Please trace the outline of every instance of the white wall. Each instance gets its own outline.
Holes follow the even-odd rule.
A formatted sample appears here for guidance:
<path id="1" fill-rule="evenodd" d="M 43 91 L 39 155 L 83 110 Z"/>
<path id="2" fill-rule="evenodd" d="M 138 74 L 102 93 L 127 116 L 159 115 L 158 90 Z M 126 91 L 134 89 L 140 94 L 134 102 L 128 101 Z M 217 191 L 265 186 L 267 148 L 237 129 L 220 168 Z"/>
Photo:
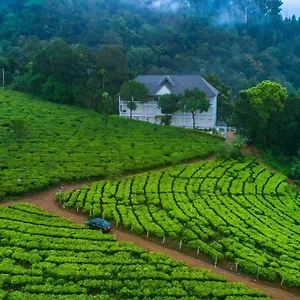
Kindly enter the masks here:
<path id="1" fill-rule="evenodd" d="M 132 111 L 132 118 L 138 120 L 147 121 L 151 123 L 160 123 L 159 119 L 155 118 L 155 116 L 163 116 L 160 109 L 157 105 L 157 101 L 150 101 L 143 103 L 137 103 L 137 109 Z M 203 128 L 211 128 L 215 126 L 216 118 L 216 97 L 210 99 L 211 106 L 207 112 L 197 113 L 195 117 L 196 123 L 196 127 Z M 171 125 L 181 127 L 192 128 L 192 114 L 187 112 L 177 111 L 172 116 Z M 122 101 L 119 96 L 119 116 L 130 118 L 130 110 L 127 106 L 125 101 Z"/>

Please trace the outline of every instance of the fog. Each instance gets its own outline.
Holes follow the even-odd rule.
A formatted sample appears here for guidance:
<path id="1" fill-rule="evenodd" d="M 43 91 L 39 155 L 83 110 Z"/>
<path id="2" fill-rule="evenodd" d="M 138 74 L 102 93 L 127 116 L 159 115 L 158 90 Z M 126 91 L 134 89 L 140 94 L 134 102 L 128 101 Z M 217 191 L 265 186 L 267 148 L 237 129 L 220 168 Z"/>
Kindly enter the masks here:
<path id="1" fill-rule="evenodd" d="M 295 16 L 300 17 L 300 1 L 298 0 L 282 0 L 283 3 L 282 8 L 282 13 L 283 17 L 290 17 L 294 14 Z"/>

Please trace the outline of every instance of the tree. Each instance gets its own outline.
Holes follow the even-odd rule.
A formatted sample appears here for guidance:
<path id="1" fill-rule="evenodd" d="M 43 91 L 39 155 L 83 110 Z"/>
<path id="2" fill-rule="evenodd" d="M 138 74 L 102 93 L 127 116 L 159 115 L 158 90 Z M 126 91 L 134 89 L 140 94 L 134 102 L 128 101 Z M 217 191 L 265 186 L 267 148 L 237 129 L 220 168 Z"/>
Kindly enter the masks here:
<path id="1" fill-rule="evenodd" d="M 109 116 L 112 112 L 113 105 L 112 103 L 112 99 L 110 95 L 106 92 L 103 92 L 102 94 L 101 105 L 100 109 L 102 114 L 105 127 L 106 129 L 109 120 Z"/>
<path id="2" fill-rule="evenodd" d="M 151 49 L 147 47 L 133 47 L 127 52 L 128 64 L 131 70 L 139 74 L 143 73 L 149 67 L 157 64 L 157 58 Z"/>
<path id="3" fill-rule="evenodd" d="M 217 99 L 217 120 L 219 121 L 223 121 L 228 124 L 230 124 L 231 123 L 233 108 L 232 94 L 232 90 L 230 86 L 226 85 L 217 75 L 211 74 L 207 74 L 205 77 L 206 80 L 220 92 Z"/>
<path id="4" fill-rule="evenodd" d="M 286 89 L 279 84 L 279 83 L 266 80 L 254 87 L 241 91 L 238 99 L 235 105 L 234 112 L 234 124 L 244 136 L 253 141 L 253 143 L 264 148 L 267 142 L 268 131 L 271 127 L 271 122 L 277 118 L 279 112 L 283 111 L 287 94 Z"/>
<path id="5" fill-rule="evenodd" d="M 130 110 L 130 118 L 132 118 L 132 111 L 136 109 L 137 105 L 135 101 L 146 101 L 148 97 L 148 88 L 142 83 L 138 82 L 135 80 L 131 80 L 121 85 L 120 95 L 126 102 L 127 106 Z"/>
<path id="6" fill-rule="evenodd" d="M 208 111 L 210 104 L 205 93 L 197 88 L 195 88 L 191 90 L 185 90 L 184 94 L 179 103 L 179 107 L 184 111 L 190 112 L 192 115 L 193 125 L 193 129 L 195 129 L 195 116 L 197 111 L 199 111 L 199 113 L 206 111 Z"/>
<path id="7" fill-rule="evenodd" d="M 300 146 L 300 134 L 299 136 L 300 128 L 300 92 L 296 93 L 290 94 L 285 102 L 285 106 L 282 112 L 278 113 L 275 118 L 270 125 L 271 128 L 268 131 L 268 146 L 273 148 L 279 152 L 289 156 L 296 156 Z"/>
<path id="8" fill-rule="evenodd" d="M 171 115 L 179 109 L 180 95 L 176 95 L 171 93 L 172 94 L 166 94 L 158 97 L 158 106 L 165 115 L 164 122 L 164 123 L 169 125 L 169 124 L 171 121 Z"/>
<path id="9" fill-rule="evenodd" d="M 280 15 L 281 7 L 283 3 L 281 0 L 259 0 L 258 3 L 260 7 L 260 8 L 266 17 L 267 16 L 273 18 L 278 19 L 279 15 Z"/>
<path id="10" fill-rule="evenodd" d="M 127 78 L 127 59 L 123 51 L 122 46 L 116 45 L 107 45 L 109 46 L 104 46 L 98 51 L 97 56 L 97 70 L 105 70 L 105 73 L 103 74 L 99 72 L 100 77 L 99 79 L 103 84 L 103 76 L 104 74 L 104 82 L 106 90 L 108 90 L 110 94 L 114 95 L 118 92 L 121 85 Z"/>
<path id="11" fill-rule="evenodd" d="M 161 108 L 162 113 L 167 114 L 165 115 L 172 114 L 178 110 L 179 108 L 180 95 L 176 95 L 171 93 L 172 94 L 167 94 L 163 95 L 158 98 L 158 104 L 159 108 Z"/>

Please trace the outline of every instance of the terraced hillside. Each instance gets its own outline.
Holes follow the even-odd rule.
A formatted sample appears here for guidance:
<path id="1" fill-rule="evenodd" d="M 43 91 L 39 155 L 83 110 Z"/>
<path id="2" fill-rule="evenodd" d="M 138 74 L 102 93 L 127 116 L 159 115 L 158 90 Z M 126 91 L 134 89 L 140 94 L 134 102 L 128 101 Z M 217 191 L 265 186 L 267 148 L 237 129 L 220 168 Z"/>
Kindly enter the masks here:
<path id="1" fill-rule="evenodd" d="M 56 104 L 36 99 L 34 100 L 24 94 L 11 91 L 0 91 L 0 135 L 1 139 L 0 156 L 0 199 L 9 196 L 41 189 L 64 180 L 70 180 L 119 174 L 126 171 L 148 169 L 159 166 L 177 163 L 188 158 L 203 157 L 212 153 L 218 149 L 223 142 L 222 138 L 212 136 L 196 131 L 164 126 L 152 125 L 148 123 L 135 121 L 111 116 L 106 127 L 101 115 L 93 111 Z"/>
<path id="2" fill-rule="evenodd" d="M 179 241 L 193 249 L 207 254 L 215 261 L 228 260 L 234 262 L 236 269 L 271 281 L 276 279 L 292 286 L 300 286 L 300 195 L 286 181 L 284 176 L 280 174 L 274 174 L 252 159 L 246 159 L 240 162 L 232 160 L 204 162 L 193 165 L 181 165 L 168 168 L 162 171 L 150 172 L 129 177 L 116 181 L 103 181 L 94 183 L 91 187 L 82 187 L 82 189 L 57 194 L 57 199 L 61 201 L 68 207 L 76 208 L 92 215 L 101 215 L 120 224 L 138 234 L 151 235 L 161 239 L 167 238 Z"/>
<path id="3" fill-rule="evenodd" d="M 11 300 L 53 300 L 66 300 L 70 299 L 89 300 L 140 299 L 162 299 L 166 300 L 185 299 L 224 299 L 228 300 L 247 299 L 267 299 L 263 293 L 257 290 L 248 289 L 245 285 L 237 283 L 227 283 L 225 278 L 217 276 L 203 269 L 189 268 L 182 262 L 178 262 L 170 259 L 165 255 L 150 253 L 130 243 L 117 243 L 111 235 L 105 235 L 98 231 L 91 231 L 83 225 L 75 224 L 70 221 L 48 213 L 32 205 L 21 203 L 6 207 L 0 206 L 0 299 Z"/>

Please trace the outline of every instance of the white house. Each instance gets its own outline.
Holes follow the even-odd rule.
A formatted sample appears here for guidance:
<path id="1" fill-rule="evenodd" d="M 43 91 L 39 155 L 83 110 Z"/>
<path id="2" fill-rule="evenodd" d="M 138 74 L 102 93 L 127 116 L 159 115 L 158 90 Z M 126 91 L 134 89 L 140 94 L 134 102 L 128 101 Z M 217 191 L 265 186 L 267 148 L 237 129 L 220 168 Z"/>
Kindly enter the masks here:
<path id="1" fill-rule="evenodd" d="M 214 128 L 216 124 L 217 104 L 217 97 L 219 93 L 217 89 L 216 89 L 200 76 L 198 75 L 140 75 L 135 80 L 146 85 L 149 91 L 149 101 L 141 103 L 136 101 L 137 109 L 132 111 L 132 118 L 138 120 L 146 121 L 152 123 L 160 124 L 162 115 L 164 116 L 158 106 L 157 101 L 158 97 L 165 94 L 176 94 L 183 93 L 187 89 L 197 88 L 204 91 L 210 102 L 210 107 L 208 111 L 201 113 L 197 112 L 195 118 L 196 124 L 196 128 Z M 171 125 L 180 127 L 191 128 L 193 127 L 192 117 L 191 113 L 178 111 L 172 115 L 171 121 Z M 127 106 L 125 101 L 119 95 L 119 115 L 122 117 L 130 117 L 130 110 Z"/>

